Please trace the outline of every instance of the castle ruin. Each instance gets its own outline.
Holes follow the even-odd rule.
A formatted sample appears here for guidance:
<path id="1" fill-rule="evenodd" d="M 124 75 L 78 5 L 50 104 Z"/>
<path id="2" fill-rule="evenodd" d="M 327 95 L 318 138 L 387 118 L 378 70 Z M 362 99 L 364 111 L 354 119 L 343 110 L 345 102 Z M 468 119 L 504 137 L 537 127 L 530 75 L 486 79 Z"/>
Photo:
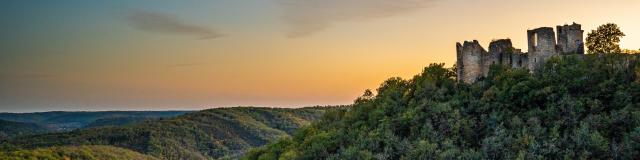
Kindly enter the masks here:
<path id="1" fill-rule="evenodd" d="M 584 54 L 583 31 L 580 24 L 574 23 L 570 25 L 557 26 L 557 39 L 552 27 L 543 27 L 527 31 L 528 47 L 528 52 L 524 53 L 519 49 L 514 48 L 510 39 L 501 39 L 492 41 L 489 46 L 489 51 L 487 51 L 481 46 L 477 40 L 469 41 L 456 44 L 457 56 L 457 61 L 456 65 L 458 80 L 468 83 L 472 83 L 481 77 L 487 76 L 491 65 L 502 65 L 514 68 L 525 68 L 534 71 L 551 57 L 555 55 Z"/>

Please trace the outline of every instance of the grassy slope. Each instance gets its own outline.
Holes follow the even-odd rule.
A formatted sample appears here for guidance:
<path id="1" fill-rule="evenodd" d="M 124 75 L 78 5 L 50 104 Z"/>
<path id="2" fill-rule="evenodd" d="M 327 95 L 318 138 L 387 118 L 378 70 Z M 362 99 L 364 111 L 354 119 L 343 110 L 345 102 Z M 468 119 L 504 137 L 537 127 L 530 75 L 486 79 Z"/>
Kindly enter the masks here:
<path id="1" fill-rule="evenodd" d="M 173 118 L 154 121 L 150 121 L 119 127 L 105 127 L 77 130 L 65 133 L 54 133 L 25 137 L 8 141 L 5 145 L 10 144 L 15 148 L 31 148 L 67 145 L 110 145 L 125 148 L 155 156 L 164 159 L 194 159 L 232 157 L 244 152 L 247 148 L 264 145 L 269 141 L 289 134 L 298 128 L 320 117 L 324 111 L 319 109 L 308 108 L 298 109 L 251 108 L 222 108 L 199 111 Z"/>

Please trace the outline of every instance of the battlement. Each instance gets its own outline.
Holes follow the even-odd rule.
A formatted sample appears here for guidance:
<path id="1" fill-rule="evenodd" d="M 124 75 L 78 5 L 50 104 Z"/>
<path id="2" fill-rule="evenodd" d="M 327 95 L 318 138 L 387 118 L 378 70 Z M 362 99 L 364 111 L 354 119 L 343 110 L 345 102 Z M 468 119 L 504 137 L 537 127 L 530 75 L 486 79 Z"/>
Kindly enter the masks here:
<path id="1" fill-rule="evenodd" d="M 488 52 L 481 46 L 477 40 L 470 41 L 466 41 L 462 44 L 456 42 L 457 58 L 457 65 L 458 79 L 467 83 L 471 83 L 480 77 L 487 75 L 491 65 L 503 65 L 515 68 L 527 68 L 532 72 L 554 55 L 577 54 L 584 54 L 583 31 L 580 24 L 573 23 L 572 25 L 557 26 L 558 36 L 556 41 L 556 35 L 552 27 L 542 27 L 530 30 L 527 30 L 528 52 L 524 53 L 519 49 L 513 47 L 510 39 L 504 39 L 494 40 L 490 43 Z"/>

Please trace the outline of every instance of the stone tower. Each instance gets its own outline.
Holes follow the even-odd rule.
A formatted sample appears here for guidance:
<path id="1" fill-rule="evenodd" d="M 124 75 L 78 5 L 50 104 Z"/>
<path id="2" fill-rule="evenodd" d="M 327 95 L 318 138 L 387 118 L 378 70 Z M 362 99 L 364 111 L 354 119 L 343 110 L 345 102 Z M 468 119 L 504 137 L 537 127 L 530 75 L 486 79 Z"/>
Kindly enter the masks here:
<path id="1" fill-rule="evenodd" d="M 564 54 L 584 54 L 583 31 L 580 24 L 573 23 L 572 25 L 566 25 L 562 26 L 558 25 L 556 28 L 558 33 L 557 41 L 560 51 Z"/>
<path id="2" fill-rule="evenodd" d="M 465 82 L 470 83 L 474 82 L 477 78 L 481 76 L 483 72 L 483 55 L 486 55 L 487 52 L 484 49 L 479 43 L 479 42 L 475 40 L 473 41 L 466 41 L 462 44 L 458 43 L 456 44 L 457 54 L 457 71 L 458 79 Z"/>
<path id="3" fill-rule="evenodd" d="M 540 66 L 549 58 L 555 55 L 559 55 L 556 49 L 556 41 L 555 34 L 552 27 L 543 27 L 527 31 L 528 43 L 528 61 L 529 59 L 528 68 L 529 70 L 534 71 Z"/>

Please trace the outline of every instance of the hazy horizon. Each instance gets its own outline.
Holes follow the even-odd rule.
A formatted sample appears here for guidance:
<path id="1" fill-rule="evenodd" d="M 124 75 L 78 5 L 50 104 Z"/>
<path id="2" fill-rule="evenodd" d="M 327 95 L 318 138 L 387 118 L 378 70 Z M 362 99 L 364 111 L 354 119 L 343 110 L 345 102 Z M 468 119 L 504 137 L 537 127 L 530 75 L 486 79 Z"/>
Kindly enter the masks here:
<path id="1" fill-rule="evenodd" d="M 292 107 L 288 107 L 266 106 L 232 106 L 210 107 L 197 107 L 193 108 L 171 109 L 158 109 L 152 108 L 144 109 L 146 108 L 116 109 L 110 109 L 90 108 L 86 108 L 86 111 L 84 107 L 72 108 L 66 108 L 62 107 L 62 109 L 42 110 L 30 110 L 8 111 L 0 111 L 0 113 L 9 113 L 14 114 L 33 113 L 56 112 L 139 112 L 137 111 L 144 112 L 154 112 L 177 111 L 198 111 L 211 109 L 232 108 L 289 108 L 294 109 L 312 107 L 326 107 L 344 105 L 348 104 L 337 104 L 335 105 L 323 105 Z"/>
<path id="2" fill-rule="evenodd" d="M 86 111 L 105 110 L 197 110 L 218 107 L 253 106 L 278 107 L 298 107 L 349 104 L 366 89 L 376 89 L 381 82 L 390 77 L 410 78 L 431 63 L 446 63 L 449 67 L 455 62 L 455 42 L 477 39 L 486 49 L 492 39 L 511 38 L 515 47 L 526 51 L 526 31 L 533 28 L 566 24 L 579 23 L 586 34 L 601 24 L 616 23 L 627 36 L 622 38 L 621 47 L 627 49 L 640 49 L 640 23 L 636 14 L 640 1 L 630 0 L 599 1 L 595 0 L 533 1 L 490 0 L 486 1 L 456 0 L 290 0 L 134 1 L 116 0 L 112 1 L 82 0 L 44 1 L 24 0 L 3 2 L 0 8 L 1 32 L 0 45 L 0 112 Z"/>

